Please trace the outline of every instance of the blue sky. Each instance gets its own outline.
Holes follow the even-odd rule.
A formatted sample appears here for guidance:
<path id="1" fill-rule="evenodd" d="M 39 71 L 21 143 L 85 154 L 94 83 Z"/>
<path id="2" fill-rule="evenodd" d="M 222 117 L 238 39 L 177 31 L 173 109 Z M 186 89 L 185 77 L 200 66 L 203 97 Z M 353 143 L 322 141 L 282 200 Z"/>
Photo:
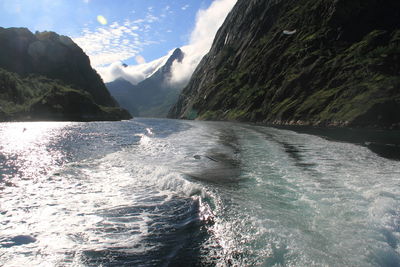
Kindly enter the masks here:
<path id="1" fill-rule="evenodd" d="M 0 0 L 0 27 L 26 27 L 32 31 L 54 31 L 60 34 L 69 36 L 89 55 L 92 65 L 107 82 L 122 76 L 134 83 L 144 79 L 164 62 L 168 54 L 177 47 L 183 47 L 187 55 L 180 69 L 181 75 L 184 71 L 184 76 L 190 76 L 200 60 L 209 49 L 216 32 L 236 0 L 72 0 Z M 121 69 L 121 62 L 125 63 L 136 68 Z"/>
<path id="2" fill-rule="evenodd" d="M 127 22 L 136 22 L 129 25 L 134 28 L 138 27 L 137 32 L 141 45 L 137 45 L 140 54 L 147 62 L 165 55 L 169 50 L 186 44 L 195 22 L 195 17 L 198 10 L 207 8 L 213 0 L 198 0 L 192 1 L 182 0 L 85 0 L 0 0 L 1 13 L 0 20 L 0 27 L 26 27 L 33 31 L 42 31 L 47 30 L 77 38 L 83 36 L 89 32 L 94 32 L 100 28 L 107 28 L 115 23 L 122 26 Z M 96 18 L 100 15 L 107 19 L 107 25 L 100 24 Z M 122 40 L 130 40 L 135 36 L 124 35 Z M 135 59 L 131 58 L 127 63 L 134 64 Z"/>

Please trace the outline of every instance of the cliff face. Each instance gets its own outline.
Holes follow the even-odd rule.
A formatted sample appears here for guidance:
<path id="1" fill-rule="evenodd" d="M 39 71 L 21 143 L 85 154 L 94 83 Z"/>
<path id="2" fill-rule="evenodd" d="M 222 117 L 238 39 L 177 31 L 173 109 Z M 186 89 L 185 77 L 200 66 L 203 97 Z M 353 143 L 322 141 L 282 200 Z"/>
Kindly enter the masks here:
<path id="1" fill-rule="evenodd" d="M 178 88 L 170 83 L 172 64 L 176 61 L 181 62 L 183 59 L 184 55 L 181 49 L 177 48 L 169 58 L 165 64 L 152 75 L 135 86 L 123 79 L 118 79 L 115 81 L 106 84 L 111 93 L 120 105 L 128 110 L 135 116 L 152 117 L 166 117 L 169 110 L 176 101 L 182 88 Z"/>
<path id="2" fill-rule="evenodd" d="M 238 120 L 280 124 L 296 124 L 395 127 L 400 126 L 400 19 L 400 2 L 396 0 L 379 1 L 375 0 L 285 0 L 239 0 L 218 32 L 210 51 L 203 59 L 194 73 L 188 85 L 183 91 L 177 103 L 170 111 L 169 117 L 195 119 Z"/>
<path id="3" fill-rule="evenodd" d="M 0 102 L 3 115 L 7 119 L 47 119 L 68 120 L 72 118 L 76 120 L 129 119 L 130 115 L 125 111 L 119 108 L 117 103 L 110 95 L 100 77 L 91 67 L 89 59 L 79 46 L 74 43 L 69 37 L 59 35 L 53 32 L 47 32 L 32 34 L 27 28 L 0 28 Z M 62 94 L 64 98 L 54 97 Z M 38 109 L 41 103 L 47 103 Z M 57 110 L 52 109 L 53 106 L 58 106 Z M 92 109 L 84 107 L 88 104 Z M 44 101 L 45 97 L 50 101 Z M 72 97 L 75 101 L 70 101 Z"/>

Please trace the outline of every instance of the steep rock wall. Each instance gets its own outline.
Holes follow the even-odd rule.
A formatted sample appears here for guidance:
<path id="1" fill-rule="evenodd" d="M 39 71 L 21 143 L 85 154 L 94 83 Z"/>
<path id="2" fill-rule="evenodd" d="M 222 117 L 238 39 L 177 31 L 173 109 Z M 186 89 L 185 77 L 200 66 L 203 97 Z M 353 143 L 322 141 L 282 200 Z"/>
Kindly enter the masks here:
<path id="1" fill-rule="evenodd" d="M 249 121 L 278 124 L 299 124 L 374 127 L 400 127 L 400 19 L 400 2 L 395 0 L 380 1 L 376 0 L 288 0 L 284 1 L 262 0 L 239 0 L 218 32 L 210 51 L 203 59 L 194 73 L 188 85 L 183 91 L 177 103 L 170 111 L 169 116 L 176 118 Z"/>

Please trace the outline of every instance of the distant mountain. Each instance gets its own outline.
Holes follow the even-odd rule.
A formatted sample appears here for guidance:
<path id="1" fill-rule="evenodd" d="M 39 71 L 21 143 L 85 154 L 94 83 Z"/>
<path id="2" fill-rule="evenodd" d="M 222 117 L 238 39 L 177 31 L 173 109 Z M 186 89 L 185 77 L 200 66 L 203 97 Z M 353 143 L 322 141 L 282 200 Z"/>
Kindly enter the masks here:
<path id="1" fill-rule="evenodd" d="M 110 92 L 122 107 L 130 111 L 134 116 L 155 117 L 166 117 L 167 114 L 172 105 L 175 103 L 180 92 L 181 88 L 173 85 L 169 82 L 171 78 L 171 70 L 172 66 L 175 61 L 180 62 L 183 60 L 184 55 L 181 49 L 177 48 L 169 58 L 165 64 L 152 75 L 135 86 L 121 78 L 106 84 Z"/>
<path id="2" fill-rule="evenodd" d="M 92 120 L 114 120 L 127 119 L 131 117 L 127 111 L 119 108 L 117 103 L 111 96 L 98 74 L 91 68 L 89 58 L 69 37 L 59 35 L 53 32 L 38 32 L 34 34 L 25 28 L 0 28 L 0 120 L 81 120 L 85 121 Z"/>
<path id="3" fill-rule="evenodd" d="M 400 1 L 396 0 L 378 1 L 372 0 L 239 0 L 236 4 L 215 37 L 211 50 L 203 59 L 195 71 L 188 85 L 182 92 L 176 105 L 171 110 L 168 116 L 176 118 L 249 121 L 273 124 L 288 124 L 330 126 L 349 126 L 394 128 L 400 126 Z"/>

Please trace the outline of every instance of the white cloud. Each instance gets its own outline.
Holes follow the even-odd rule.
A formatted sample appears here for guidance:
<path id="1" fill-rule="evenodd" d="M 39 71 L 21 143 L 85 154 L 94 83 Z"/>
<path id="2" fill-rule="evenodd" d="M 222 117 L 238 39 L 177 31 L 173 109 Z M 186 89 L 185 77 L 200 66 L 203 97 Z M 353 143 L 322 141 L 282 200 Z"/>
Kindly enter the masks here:
<path id="1" fill-rule="evenodd" d="M 185 10 L 190 7 L 189 6 L 188 4 L 181 7 L 182 10 Z"/>
<path id="2" fill-rule="evenodd" d="M 132 22 L 135 23 L 139 24 L 145 22 L 145 20 L 143 19 L 138 19 Z"/>
<path id="3" fill-rule="evenodd" d="M 156 43 L 155 41 L 149 40 L 147 39 L 148 37 L 140 35 L 140 32 L 147 31 L 151 28 L 150 23 L 155 21 L 155 17 L 148 17 L 148 18 L 131 21 L 127 19 L 120 23 L 118 22 L 113 22 L 93 30 L 87 28 L 82 30 L 82 35 L 73 39 L 85 52 L 90 57 L 91 65 L 95 68 L 103 67 L 110 64 L 128 59 L 137 55 L 145 46 Z"/>
<path id="4" fill-rule="evenodd" d="M 118 62 L 114 63 L 109 66 L 105 67 L 98 67 L 97 70 L 103 79 L 105 83 L 113 81 L 118 78 L 123 78 L 133 84 L 136 84 L 148 77 L 152 75 L 156 70 L 165 64 L 172 52 L 167 55 L 151 62 L 138 65 L 124 67 L 122 63 Z"/>
<path id="5" fill-rule="evenodd" d="M 107 27 L 103 27 L 93 31 L 87 29 L 83 31 L 84 35 L 73 40 L 84 49 L 84 50 L 90 57 L 92 64 L 103 78 L 104 82 L 110 82 L 121 77 L 133 84 L 136 84 L 153 74 L 159 67 L 163 66 L 174 50 L 169 51 L 168 55 L 151 62 L 145 63 L 145 59 L 138 55 L 144 46 L 155 44 L 155 41 L 148 40 L 144 40 L 140 34 L 150 31 L 151 27 L 150 23 L 158 20 L 158 18 L 148 14 L 146 18 L 133 21 L 125 20 L 121 25 L 116 22 L 112 23 Z M 195 27 L 190 36 L 189 44 L 180 48 L 184 51 L 185 56 L 182 62 L 174 62 L 173 67 L 173 74 L 171 82 L 175 84 L 183 84 L 187 83 L 195 69 L 203 57 L 210 49 L 216 33 L 237 0 L 215 0 L 207 9 L 199 11 L 196 17 L 196 22 Z M 139 65 L 124 67 L 121 62 L 134 56 Z M 171 9 L 167 5 L 166 10 Z"/>
<path id="6" fill-rule="evenodd" d="M 98 28 L 94 31 L 87 29 L 83 29 L 83 35 L 73 39 L 89 56 L 91 60 L 91 65 L 95 67 L 112 63 L 116 61 L 124 60 L 133 56 L 140 50 L 140 46 L 133 44 L 134 43 L 123 41 L 125 40 L 139 38 L 136 36 L 132 35 L 133 31 L 131 28 L 132 33 L 124 32 L 127 28 L 124 26 L 120 26 L 116 21 L 110 25 L 112 26 Z"/>
<path id="7" fill-rule="evenodd" d="M 138 64 L 142 64 L 146 63 L 146 61 L 144 57 L 140 55 L 137 55 L 135 58 L 135 59 Z"/>
<path id="8" fill-rule="evenodd" d="M 181 48 L 185 55 L 184 60 L 180 63 L 175 61 L 172 68 L 173 74 L 171 82 L 177 84 L 186 84 L 197 66 L 203 57 L 210 49 L 216 33 L 222 24 L 229 12 L 238 0 L 215 0 L 208 9 L 200 10 L 197 15 L 195 27 L 190 36 L 189 44 Z"/>
<path id="9" fill-rule="evenodd" d="M 149 13 L 148 15 L 147 13 L 146 20 L 149 24 L 150 23 L 154 22 L 159 20 L 159 18 Z"/>

